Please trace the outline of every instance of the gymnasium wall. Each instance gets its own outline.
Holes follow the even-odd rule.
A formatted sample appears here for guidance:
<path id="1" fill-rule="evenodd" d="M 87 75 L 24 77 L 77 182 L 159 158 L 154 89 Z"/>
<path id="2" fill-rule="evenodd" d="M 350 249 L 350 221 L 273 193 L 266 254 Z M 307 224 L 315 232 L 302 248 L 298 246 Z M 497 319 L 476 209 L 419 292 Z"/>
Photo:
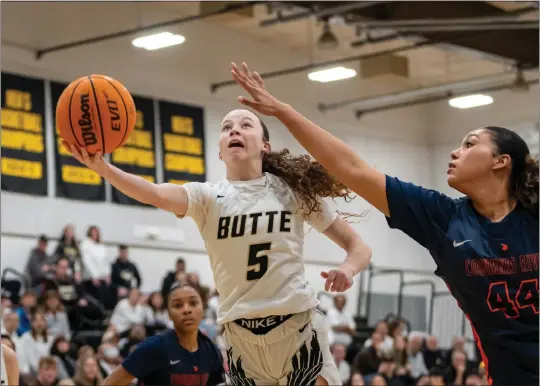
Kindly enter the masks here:
<path id="1" fill-rule="evenodd" d="M 94 73 L 106 74 L 121 80 L 135 94 L 204 106 L 205 110 L 207 175 L 210 182 L 224 177 L 224 167 L 218 159 L 217 143 L 220 120 L 230 109 L 238 107 L 236 100 L 239 90 L 235 87 L 227 88 L 215 94 L 209 92 L 210 82 L 229 79 L 229 64 L 232 60 L 248 62 L 261 71 L 307 63 L 307 54 L 286 52 L 264 43 L 205 22 L 185 24 L 181 31 L 189 40 L 178 49 L 185 50 L 186 58 L 170 57 L 167 50 L 150 52 L 134 49 L 127 40 L 122 44 L 112 41 L 50 54 L 38 61 L 29 53 L 19 48 L 3 47 L 2 70 L 54 80 L 68 82 L 79 76 Z M 96 224 L 101 227 L 104 241 L 112 243 L 134 243 L 140 246 L 131 249 L 131 257 L 140 267 L 144 276 L 144 291 L 158 288 L 165 271 L 173 268 L 175 258 L 180 255 L 186 258 L 189 270 L 199 270 L 203 283 L 212 284 L 212 277 L 201 239 L 193 222 L 189 220 L 179 221 L 173 215 L 153 209 L 128 208 L 106 203 L 84 203 L 51 197 L 39 198 L 2 192 L 1 209 L 2 233 L 2 267 L 24 268 L 28 252 L 36 241 L 19 235 L 36 236 L 41 233 L 57 237 L 66 222 L 74 223 L 81 238 L 89 225 Z M 319 94 L 332 101 L 357 93 L 357 82 L 323 85 L 316 85 L 304 79 L 305 73 L 267 82 L 268 87 L 280 97 L 354 147 L 359 154 L 383 171 L 430 187 L 429 150 L 425 143 L 425 126 L 422 107 L 370 116 L 357 121 L 349 110 L 321 115 L 314 106 L 321 100 L 312 96 Z M 434 266 L 428 254 L 399 232 L 388 229 L 382 215 L 372 209 L 354 227 L 374 249 L 373 264 L 380 266 L 433 270 Z M 318 273 L 334 266 L 344 258 L 343 252 L 312 229 L 306 237 L 307 276 L 318 290 L 322 290 L 323 282 Z M 155 243 L 136 238 L 133 229 L 138 226 L 153 226 L 178 235 L 178 242 L 160 242 L 157 246 L 166 249 L 152 249 Z M 288 146 L 294 153 L 302 150 L 287 132 L 273 119 L 267 119 L 274 149 Z M 378 292 L 397 293 L 397 282 L 390 277 L 373 280 L 373 289 Z M 350 204 L 338 203 L 342 211 L 360 213 L 370 207 L 358 197 Z M 349 308 L 354 311 L 358 291 L 356 285 L 349 293 Z M 407 293 L 424 295 L 425 288 L 414 288 Z M 61 43 L 68 38 L 57 31 L 52 31 Z M 54 3 L 45 8 L 39 12 L 54 12 Z M 93 17 L 90 8 L 86 19 L 72 22 L 82 23 Z M 116 248 L 112 245 L 109 249 L 112 258 L 116 255 Z M 54 182 L 54 171 L 51 167 L 48 177 Z M 384 92 L 385 85 L 381 85 L 379 91 Z M 117 25 L 116 30 L 126 26 Z"/>

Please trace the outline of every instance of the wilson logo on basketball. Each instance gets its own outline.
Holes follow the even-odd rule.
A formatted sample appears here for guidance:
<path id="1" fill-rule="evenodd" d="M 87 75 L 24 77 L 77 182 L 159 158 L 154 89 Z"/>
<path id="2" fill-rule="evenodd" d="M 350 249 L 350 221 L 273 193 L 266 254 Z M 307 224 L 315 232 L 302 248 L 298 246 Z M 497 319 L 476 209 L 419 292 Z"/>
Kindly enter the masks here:
<path id="1" fill-rule="evenodd" d="M 81 94 L 80 101 L 82 114 L 78 122 L 81 129 L 83 139 L 85 146 L 96 144 L 97 140 L 93 129 L 90 111 L 89 94 Z"/>

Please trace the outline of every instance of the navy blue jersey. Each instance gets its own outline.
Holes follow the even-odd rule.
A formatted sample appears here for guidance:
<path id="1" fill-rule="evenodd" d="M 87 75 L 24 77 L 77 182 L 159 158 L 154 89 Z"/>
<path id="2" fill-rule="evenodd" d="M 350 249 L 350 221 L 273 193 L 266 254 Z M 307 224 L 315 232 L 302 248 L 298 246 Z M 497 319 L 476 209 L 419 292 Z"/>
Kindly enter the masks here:
<path id="1" fill-rule="evenodd" d="M 400 229 L 427 249 L 437 264 L 436 274 L 444 280 L 471 323 L 475 339 L 484 361 L 490 382 L 496 385 L 538 385 L 539 363 L 539 307 L 538 284 L 539 236 L 539 221 L 519 206 L 500 222 L 495 223 L 478 214 L 468 198 L 452 199 L 438 192 L 430 190 L 386 176 L 386 189 L 390 215 L 387 220 L 391 228 Z"/>
<path id="2" fill-rule="evenodd" d="M 180 345 L 175 330 L 167 330 L 166 332 L 151 337 L 142 342 L 122 363 L 125 370 L 135 377 L 145 386 L 158 385 L 171 385 L 194 386 L 216 385 L 225 382 L 222 358 L 218 349 L 210 340 L 199 332 L 198 343 L 199 347 L 196 352 L 190 352 Z"/>

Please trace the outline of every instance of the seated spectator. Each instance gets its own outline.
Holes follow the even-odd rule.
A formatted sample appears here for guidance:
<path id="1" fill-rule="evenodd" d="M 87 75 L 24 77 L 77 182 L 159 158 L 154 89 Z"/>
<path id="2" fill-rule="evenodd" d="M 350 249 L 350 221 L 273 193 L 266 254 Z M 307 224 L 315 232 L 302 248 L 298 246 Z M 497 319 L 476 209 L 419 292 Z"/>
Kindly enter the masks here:
<path id="1" fill-rule="evenodd" d="M 423 352 L 424 362 L 427 368 L 430 369 L 437 366 L 444 366 L 444 358 L 442 352 L 439 348 L 437 338 L 434 336 L 430 336 L 426 338 L 425 345 Z"/>
<path id="2" fill-rule="evenodd" d="M 147 337 L 146 328 L 142 325 L 135 325 L 129 332 L 128 337 L 121 339 L 118 345 L 120 349 L 120 355 L 125 358 L 136 348 L 138 344 L 142 342 Z"/>
<path id="3" fill-rule="evenodd" d="M 113 309 L 116 302 L 116 293 L 111 290 L 111 263 L 105 246 L 101 241 L 101 237 L 99 229 L 95 226 L 90 226 L 87 232 L 87 237 L 80 243 L 80 249 L 85 270 L 85 288 L 92 296 L 100 301 L 104 305 L 106 309 Z"/>
<path id="4" fill-rule="evenodd" d="M 465 381 L 468 376 L 472 372 L 467 363 L 466 352 L 458 350 L 453 350 L 452 355 L 452 363 L 450 367 L 446 369 L 444 376 L 445 383 L 455 385 L 463 385 Z"/>
<path id="5" fill-rule="evenodd" d="M 18 345 L 19 337 L 17 333 L 19 326 L 19 314 L 14 311 L 10 311 L 10 312 L 3 316 L 3 322 L 1 328 L 1 335 L 7 335 L 13 341 L 15 345 Z"/>
<path id="6" fill-rule="evenodd" d="M 388 334 L 388 325 L 386 321 L 382 320 L 376 323 L 375 330 L 382 338 L 383 342 L 381 348 L 384 351 L 385 355 L 391 355 L 393 347 L 393 340 Z M 371 345 L 371 340 L 369 339 L 364 343 L 364 347 L 367 347 Z"/>
<path id="7" fill-rule="evenodd" d="M 69 224 L 64 227 L 61 236 L 55 251 L 56 260 L 63 258 L 68 259 L 70 271 L 69 274 L 74 277 L 77 282 L 80 282 L 82 276 L 83 268 L 82 258 L 78 243 L 75 237 L 75 230 L 73 224 Z"/>
<path id="8" fill-rule="evenodd" d="M 52 290 L 56 290 L 65 308 L 68 317 L 69 325 L 75 330 L 81 328 L 82 317 L 91 320 L 101 320 L 103 316 L 101 311 L 95 300 L 93 300 L 86 294 L 82 285 L 76 282 L 74 278 L 70 277 L 69 272 L 69 261 L 65 258 L 60 258 L 56 264 L 55 277 L 46 281 L 44 287 L 45 291 Z"/>
<path id="9" fill-rule="evenodd" d="M 408 367 L 408 355 L 406 345 L 406 339 L 400 336 L 396 336 L 393 340 L 394 341 L 393 350 L 392 349 L 394 361 L 398 368 L 403 367 Z"/>
<path id="10" fill-rule="evenodd" d="M 424 361 L 422 350 L 423 340 L 421 336 L 417 335 L 411 335 L 409 338 L 407 351 L 410 368 L 410 372 L 411 376 L 415 379 L 428 374 L 428 370 L 426 365 Z"/>
<path id="11" fill-rule="evenodd" d="M 77 386 L 99 386 L 103 384 L 103 379 L 99 370 L 98 364 L 95 356 L 91 355 L 86 355 L 81 357 L 77 360 L 76 371 L 75 375 L 73 380 Z"/>
<path id="12" fill-rule="evenodd" d="M 203 306 L 205 310 L 207 306 L 210 293 L 210 289 L 206 286 L 201 284 L 200 281 L 200 276 L 198 272 L 191 272 L 187 274 L 187 280 L 189 285 L 190 285 L 198 291 L 200 295 L 203 302 Z"/>
<path id="13" fill-rule="evenodd" d="M 49 334 L 54 337 L 63 336 L 69 340 L 71 337 L 71 332 L 68 318 L 61 300 L 57 291 L 53 290 L 48 290 L 45 295 L 44 308 Z"/>
<path id="14" fill-rule="evenodd" d="M 331 352 L 335 363 L 337 367 L 340 374 L 341 381 L 344 383 L 348 382 L 351 376 L 351 370 L 349 364 L 345 361 L 346 351 L 346 347 L 342 344 L 338 343 L 334 343 L 331 347 Z"/>
<path id="15" fill-rule="evenodd" d="M 8 313 L 12 312 L 13 308 L 13 302 L 11 298 L 11 293 L 8 293 L 10 292 L 3 288 L 1 290 L 0 303 L 0 307 L 2 317 L 3 316 Z"/>
<path id="16" fill-rule="evenodd" d="M 444 380 L 444 372 L 440 367 L 436 367 L 432 369 L 431 369 L 429 373 L 430 386 L 446 386 L 446 384 Z"/>
<path id="17" fill-rule="evenodd" d="M 365 382 L 364 378 L 361 373 L 356 372 L 352 374 L 350 380 L 346 385 L 349 386 L 365 386 Z"/>
<path id="18" fill-rule="evenodd" d="M 81 358 L 87 356 L 96 356 L 96 353 L 93 347 L 88 345 L 84 345 L 79 348 L 77 352 L 77 358 Z"/>
<path id="19" fill-rule="evenodd" d="M 38 286 L 52 271 L 54 263 L 54 258 L 49 256 L 46 251 L 48 244 L 48 238 L 44 235 L 40 235 L 37 246 L 31 250 L 25 271 L 29 278 L 30 278 L 31 286 L 34 287 Z"/>
<path id="20" fill-rule="evenodd" d="M 163 330 L 168 328 L 172 328 L 172 323 L 169 318 L 165 303 L 161 293 L 156 291 L 151 294 L 148 299 L 148 303 L 143 306 L 145 314 L 144 318 L 145 324 L 149 331 L 149 335 L 152 335 Z"/>
<path id="21" fill-rule="evenodd" d="M 101 376 L 105 379 L 122 361 L 122 357 L 120 355 L 119 349 L 114 345 L 108 343 L 104 343 L 99 346 L 97 355 L 98 365 L 100 369 Z"/>
<path id="22" fill-rule="evenodd" d="M 382 349 L 383 340 L 381 335 L 377 332 L 373 332 L 371 340 L 371 345 L 362 349 L 356 356 L 354 359 L 353 364 L 354 371 L 362 374 L 365 376 L 371 375 L 377 372 L 381 361 L 381 357 L 384 353 Z"/>
<path id="23" fill-rule="evenodd" d="M 128 247 L 125 245 L 119 245 L 118 251 L 118 256 L 116 260 L 112 265 L 111 276 L 111 281 L 113 286 L 116 287 L 118 298 L 123 298 L 127 296 L 131 288 L 140 288 L 142 281 L 137 267 L 133 262 L 129 260 L 128 253 Z"/>
<path id="24" fill-rule="evenodd" d="M 141 294 L 138 289 L 135 288 L 130 290 L 128 298 L 122 299 L 116 306 L 111 317 L 110 322 L 117 332 L 121 335 L 127 332 L 135 325 L 145 323 L 145 318 L 146 314 L 145 309 L 140 303 Z"/>
<path id="25" fill-rule="evenodd" d="M 1 335 L 1 344 L 5 345 L 15 352 L 16 352 L 16 346 L 14 342 L 8 335 L 2 334 Z"/>
<path id="26" fill-rule="evenodd" d="M 345 310 L 346 298 L 344 295 L 340 294 L 334 296 L 333 300 L 334 304 L 328 311 L 326 315 L 329 325 L 333 333 L 332 335 L 333 341 L 329 343 L 338 343 L 347 347 L 352 343 L 355 332 L 355 323 L 351 314 Z"/>
<path id="27" fill-rule="evenodd" d="M 382 375 L 376 374 L 376 375 L 372 377 L 369 383 L 370 386 L 387 386 L 388 384 L 386 380 Z"/>
<path id="28" fill-rule="evenodd" d="M 58 382 L 57 365 L 55 359 L 49 356 L 45 356 L 40 358 L 38 365 L 38 369 L 37 373 L 36 382 L 30 386 L 56 386 Z"/>
<path id="29" fill-rule="evenodd" d="M 21 336 L 25 333 L 30 330 L 31 326 L 31 315 L 34 309 L 37 305 L 37 298 L 36 294 L 34 290 L 26 290 L 21 299 L 21 305 L 16 311 L 19 317 L 19 326 L 17 330 L 17 335 Z"/>
<path id="30" fill-rule="evenodd" d="M 388 336 L 393 339 L 397 337 L 403 337 L 405 336 L 404 329 L 404 323 L 401 319 L 397 319 L 392 321 L 388 324 Z"/>
<path id="31" fill-rule="evenodd" d="M 72 355 L 70 351 L 70 344 L 68 340 L 62 336 L 60 336 L 55 338 L 51 346 L 50 354 L 55 360 L 57 364 L 57 368 L 58 378 L 61 379 L 70 378 L 74 376 L 75 372 L 76 360 Z"/>
<path id="32" fill-rule="evenodd" d="M 48 334 L 46 318 L 43 312 L 38 310 L 32 314 L 31 323 L 31 330 L 22 335 L 20 342 L 20 353 L 19 357 L 20 361 L 19 366 L 22 373 L 38 374 L 39 362 L 40 358 L 49 355 L 51 345 L 53 341 L 53 337 Z"/>
<path id="33" fill-rule="evenodd" d="M 166 275 L 163 280 L 161 293 L 164 299 L 166 299 L 168 293 L 174 282 L 178 280 L 177 278 L 178 274 L 183 273 L 185 274 L 186 270 L 186 266 L 185 262 L 183 258 L 178 258 L 176 262 L 176 267 L 175 271 L 169 271 Z"/>
<path id="34" fill-rule="evenodd" d="M 482 386 L 483 384 L 483 382 L 481 376 L 475 373 L 472 373 L 468 375 L 465 381 L 465 386 Z"/>
<path id="35" fill-rule="evenodd" d="M 452 364 L 452 360 L 453 352 L 454 350 L 461 351 L 466 353 L 465 346 L 465 338 L 461 336 L 457 336 L 453 338 L 451 349 L 447 352 L 445 359 L 445 365 L 447 366 L 451 366 Z"/>

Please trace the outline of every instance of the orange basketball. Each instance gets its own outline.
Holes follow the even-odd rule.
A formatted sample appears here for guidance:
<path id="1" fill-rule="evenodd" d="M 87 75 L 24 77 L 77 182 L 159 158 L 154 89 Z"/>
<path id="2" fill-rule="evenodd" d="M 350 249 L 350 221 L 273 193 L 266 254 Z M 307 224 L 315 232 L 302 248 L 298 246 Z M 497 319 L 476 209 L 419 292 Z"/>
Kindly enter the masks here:
<path id="1" fill-rule="evenodd" d="M 91 155 L 99 151 L 105 154 L 110 154 L 125 143 L 134 129 L 136 118 L 136 108 L 132 96 L 125 86 L 111 77 L 100 75 L 90 75 L 78 79 L 69 84 L 59 98 L 56 109 L 56 123 L 61 136 L 66 142 L 79 148 L 85 148 Z"/>

